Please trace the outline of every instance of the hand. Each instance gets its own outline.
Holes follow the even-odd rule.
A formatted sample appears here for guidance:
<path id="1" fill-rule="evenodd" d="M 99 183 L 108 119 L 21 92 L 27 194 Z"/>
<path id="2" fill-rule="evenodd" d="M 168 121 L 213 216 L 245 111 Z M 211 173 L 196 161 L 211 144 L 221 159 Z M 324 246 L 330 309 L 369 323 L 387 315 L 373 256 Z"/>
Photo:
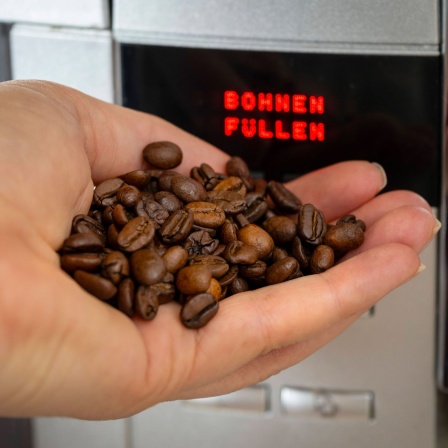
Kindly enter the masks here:
<path id="1" fill-rule="evenodd" d="M 303 176 L 288 185 L 305 202 L 310 202 L 323 211 L 328 221 L 351 212 L 364 220 L 368 228 L 364 244 L 342 262 L 326 272 L 230 297 L 221 302 L 218 314 L 207 326 L 197 331 L 184 328 L 179 321 L 179 306 L 174 303 L 163 305 L 154 321 L 133 320 L 85 292 L 60 268 L 56 252 L 69 232 L 73 216 L 88 211 L 95 183 L 142 167 L 141 149 L 151 141 L 168 140 L 176 142 L 184 150 L 184 160 L 179 170 L 184 173 L 205 160 L 218 171 L 223 171 L 228 155 L 156 117 L 104 103 L 62 86 L 48 83 L 22 82 L 0 83 L 0 416 L 60 415 L 88 419 L 108 419 L 129 416 L 162 401 L 223 394 L 260 381 L 302 360 L 344 331 L 353 321 L 389 292 L 420 272 L 419 253 L 439 228 L 429 206 L 420 196 L 405 190 L 378 195 L 386 178 L 376 165 L 363 161 L 344 162 Z"/>

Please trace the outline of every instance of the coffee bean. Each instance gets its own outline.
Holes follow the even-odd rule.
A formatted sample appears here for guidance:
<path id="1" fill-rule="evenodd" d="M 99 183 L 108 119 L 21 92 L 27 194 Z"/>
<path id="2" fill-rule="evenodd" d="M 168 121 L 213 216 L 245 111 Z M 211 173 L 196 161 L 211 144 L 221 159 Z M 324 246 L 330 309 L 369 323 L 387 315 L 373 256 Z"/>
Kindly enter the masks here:
<path id="1" fill-rule="evenodd" d="M 264 197 L 256 192 L 247 193 L 246 197 L 247 209 L 243 213 L 243 214 L 251 224 L 261 219 L 267 213 L 268 209 L 268 204 Z"/>
<path id="2" fill-rule="evenodd" d="M 134 302 L 135 286 L 133 280 L 128 277 L 122 280 L 118 287 L 117 298 L 117 308 L 126 315 L 130 317 L 134 314 Z"/>
<path id="3" fill-rule="evenodd" d="M 232 216 L 237 214 L 243 212 L 246 207 L 246 201 L 242 195 L 238 193 L 232 191 L 222 190 L 215 190 L 207 192 L 208 201 L 212 202 L 221 208 L 227 216 Z"/>
<path id="4" fill-rule="evenodd" d="M 154 194 L 154 200 L 156 201 L 170 214 L 183 208 L 183 204 L 181 200 L 177 198 L 177 196 L 170 192 L 166 191 L 161 191 Z"/>
<path id="5" fill-rule="evenodd" d="M 191 202 L 184 208 L 189 209 L 193 212 L 194 220 L 194 224 L 208 228 L 216 228 L 221 226 L 225 221 L 226 217 L 224 211 L 218 206 L 212 203 L 208 202 Z"/>
<path id="6" fill-rule="evenodd" d="M 154 225 L 148 217 L 143 216 L 139 216 L 129 221 L 118 234 L 117 241 L 119 247 L 126 252 L 132 252 L 142 248 L 151 242 L 155 233 Z"/>
<path id="7" fill-rule="evenodd" d="M 135 295 L 134 305 L 136 314 L 145 320 L 153 320 L 158 312 L 159 304 L 157 295 L 150 286 L 144 286 L 142 285 L 137 288 Z"/>
<path id="8" fill-rule="evenodd" d="M 100 268 L 103 259 L 103 255 L 98 253 L 71 253 L 61 255 L 60 262 L 61 268 L 67 272 L 72 273 L 77 270 L 81 270 L 89 272 L 94 272 Z"/>
<path id="9" fill-rule="evenodd" d="M 248 291 L 249 291 L 250 288 L 248 283 L 244 278 L 237 276 L 227 287 L 227 291 L 228 295 L 233 295 Z"/>
<path id="10" fill-rule="evenodd" d="M 190 173 L 190 177 L 198 182 L 208 191 L 213 189 L 219 182 L 218 175 L 208 164 L 204 163 L 197 167 L 193 167 Z"/>
<path id="11" fill-rule="evenodd" d="M 148 199 L 141 199 L 136 203 L 135 208 L 135 212 L 137 216 L 143 216 L 149 218 L 152 222 L 156 230 L 167 220 L 169 216 L 169 212 L 160 204 L 154 200 Z"/>
<path id="12" fill-rule="evenodd" d="M 159 229 L 158 233 L 163 242 L 170 244 L 176 244 L 184 240 L 188 236 L 193 225 L 194 219 L 194 215 L 192 211 L 188 209 L 183 209 L 174 212 L 165 222 Z"/>
<path id="13" fill-rule="evenodd" d="M 167 170 L 173 169 L 181 164 L 183 157 L 182 151 L 179 146 L 172 142 L 160 141 L 159 142 L 155 142 L 148 145 L 143 149 L 143 156 L 146 162 L 155 167 L 160 169 Z"/>
<path id="14" fill-rule="evenodd" d="M 270 181 L 267 186 L 267 190 L 270 197 L 274 203 L 277 209 L 284 213 L 293 214 L 298 212 L 302 203 L 298 197 L 284 186 L 281 182 L 274 181 Z"/>
<path id="15" fill-rule="evenodd" d="M 212 295 L 216 301 L 220 301 L 222 292 L 221 287 L 219 281 L 214 278 L 212 278 L 210 284 L 210 285 L 206 292 Z"/>
<path id="16" fill-rule="evenodd" d="M 267 284 L 271 285 L 283 282 L 294 272 L 298 264 L 296 259 L 292 257 L 288 257 L 273 264 L 266 269 L 265 278 Z"/>
<path id="17" fill-rule="evenodd" d="M 291 249 L 291 254 L 298 262 L 301 268 L 308 268 L 309 264 L 309 255 L 306 250 L 303 246 L 301 241 L 299 237 L 295 237 L 292 242 Z"/>
<path id="18" fill-rule="evenodd" d="M 140 190 L 143 190 L 149 183 L 151 179 L 151 174 L 150 170 L 136 170 L 125 174 L 121 176 L 119 176 L 126 184 L 134 186 Z"/>
<path id="19" fill-rule="evenodd" d="M 276 244 L 283 246 L 290 244 L 294 238 L 297 234 L 297 227 L 294 221 L 290 218 L 286 216 L 275 216 L 270 218 L 269 218 L 263 222 L 263 227 L 269 234 L 272 238 Z"/>
<path id="20" fill-rule="evenodd" d="M 238 239 L 244 243 L 248 245 L 254 246 L 257 250 L 258 254 L 258 258 L 263 260 L 270 255 L 275 246 L 274 242 L 271 236 L 264 230 L 260 227 L 254 224 L 247 224 L 237 231 Z"/>
<path id="21" fill-rule="evenodd" d="M 194 202 L 205 201 L 207 197 L 206 189 L 199 183 L 193 179 L 185 176 L 174 176 L 171 181 L 171 185 L 172 191 L 176 196 L 186 203 Z"/>
<path id="22" fill-rule="evenodd" d="M 188 261 L 188 254 L 186 250 L 182 246 L 176 245 L 177 246 L 172 246 L 164 253 L 162 257 L 166 266 L 168 272 L 175 273 L 186 265 Z"/>
<path id="23" fill-rule="evenodd" d="M 238 275 L 239 271 L 239 267 L 236 265 L 232 265 L 228 271 L 223 277 L 219 278 L 219 282 L 221 286 L 221 288 L 223 288 L 231 284 L 235 279 Z"/>
<path id="24" fill-rule="evenodd" d="M 326 271 L 334 265 L 334 252 L 332 248 L 326 245 L 318 245 L 314 250 L 311 256 L 310 263 L 310 272 L 313 274 L 317 274 Z"/>
<path id="25" fill-rule="evenodd" d="M 198 255 L 190 259 L 189 265 L 202 265 L 208 267 L 210 271 L 213 278 L 219 279 L 225 275 L 229 270 L 229 265 L 224 258 L 214 255 Z"/>
<path id="26" fill-rule="evenodd" d="M 323 239 L 324 243 L 338 252 L 345 252 L 353 250 L 360 246 L 364 241 L 364 231 L 357 224 L 349 222 L 343 222 L 331 227 L 326 233 Z"/>
<path id="27" fill-rule="evenodd" d="M 182 307 L 180 314 L 181 322 L 188 328 L 200 328 L 206 325 L 217 313 L 219 307 L 219 303 L 210 293 L 203 293 L 191 297 Z"/>
<path id="28" fill-rule="evenodd" d="M 258 260 L 258 252 L 256 247 L 251 245 L 245 244 L 241 241 L 237 241 L 230 242 L 227 246 L 223 253 L 223 257 L 228 263 L 235 264 L 248 264 L 250 265 L 254 263 Z"/>
<path id="29" fill-rule="evenodd" d="M 255 279 L 264 276 L 266 271 L 267 267 L 266 263 L 261 260 L 257 260 L 255 263 L 248 265 L 241 265 L 239 268 L 239 275 L 247 279 Z"/>
<path id="30" fill-rule="evenodd" d="M 104 227 L 96 220 L 88 216 L 89 215 L 79 214 L 74 217 L 72 223 L 72 233 L 95 233 L 100 237 L 102 241 L 106 242 L 106 231 Z"/>
<path id="31" fill-rule="evenodd" d="M 226 171 L 229 176 L 233 176 L 243 178 L 247 178 L 251 177 L 250 171 L 248 166 L 245 161 L 241 158 L 237 156 L 233 156 L 227 161 L 226 166 Z"/>
<path id="32" fill-rule="evenodd" d="M 88 292 L 96 297 L 101 300 L 108 300 L 112 299 L 115 295 L 117 291 L 116 287 L 111 281 L 100 276 L 95 274 L 80 270 L 76 270 L 74 273 L 74 278 L 79 285 Z"/>
<path id="33" fill-rule="evenodd" d="M 192 265 L 191 266 L 187 266 L 179 270 L 176 277 L 176 286 L 179 291 L 187 295 L 192 295 L 204 292 L 209 288 L 212 276 L 211 271 L 206 265 Z"/>
<path id="34" fill-rule="evenodd" d="M 132 207 L 140 200 L 141 196 L 140 190 L 137 187 L 129 185 L 124 185 L 118 190 L 117 195 L 117 202 L 128 208 Z"/>
<path id="35" fill-rule="evenodd" d="M 229 243 L 238 239 L 237 233 L 238 229 L 237 225 L 233 222 L 229 220 L 226 220 L 221 227 L 220 232 L 220 240 L 223 244 L 227 245 Z"/>
<path id="36" fill-rule="evenodd" d="M 161 173 L 157 180 L 158 188 L 161 191 L 165 191 L 172 192 L 172 180 L 173 178 L 178 176 L 182 176 L 181 174 L 174 171 L 169 170 Z"/>
<path id="37" fill-rule="evenodd" d="M 289 256 L 288 253 L 285 249 L 279 247 L 275 247 L 271 255 L 272 262 L 274 263 L 288 257 Z"/>
<path id="38" fill-rule="evenodd" d="M 116 285 L 117 285 L 121 282 L 123 278 L 129 276 L 129 262 L 126 256 L 122 252 L 116 251 L 112 251 L 103 259 L 101 267 L 103 276 L 111 281 Z"/>
<path id="39" fill-rule="evenodd" d="M 184 241 L 182 245 L 187 252 L 190 258 L 191 258 L 197 255 L 204 255 L 213 254 L 219 245 L 219 239 L 214 239 L 205 231 L 197 231 L 190 234 Z"/>
<path id="40" fill-rule="evenodd" d="M 300 208 L 298 216 L 298 234 L 302 241 L 312 245 L 317 245 L 321 243 L 327 228 L 326 222 L 322 212 L 317 209 L 311 204 L 305 204 Z"/>
<path id="41" fill-rule="evenodd" d="M 213 191 L 232 191 L 237 193 L 241 195 L 241 196 L 245 196 L 247 192 L 247 189 L 242 181 L 239 177 L 231 176 L 219 182 L 214 188 Z"/>
<path id="42" fill-rule="evenodd" d="M 109 179 L 101 183 L 95 188 L 93 198 L 93 204 L 105 207 L 109 205 L 116 204 L 117 200 L 116 196 L 120 188 L 124 185 L 124 181 L 119 178 L 115 178 Z"/>
<path id="43" fill-rule="evenodd" d="M 116 204 L 113 208 L 112 214 L 113 222 L 117 228 L 118 229 L 120 229 L 124 227 L 134 216 L 130 214 L 122 204 Z"/>
<path id="44" fill-rule="evenodd" d="M 80 233 L 74 234 L 68 237 L 64 242 L 62 249 L 63 253 L 79 252 L 83 252 L 96 253 L 101 252 L 104 248 L 104 240 L 96 233 L 92 233 Z"/>
<path id="45" fill-rule="evenodd" d="M 139 284 L 150 286 L 151 285 L 161 282 L 167 272 L 167 269 L 161 256 L 157 254 L 154 250 L 148 249 L 142 249 L 133 253 L 130 258 L 130 264 L 133 277 Z"/>
<path id="46" fill-rule="evenodd" d="M 150 286 L 151 290 L 157 295 L 159 305 L 165 304 L 170 302 L 174 300 L 176 294 L 176 290 L 174 284 L 166 282 L 161 282 Z"/>

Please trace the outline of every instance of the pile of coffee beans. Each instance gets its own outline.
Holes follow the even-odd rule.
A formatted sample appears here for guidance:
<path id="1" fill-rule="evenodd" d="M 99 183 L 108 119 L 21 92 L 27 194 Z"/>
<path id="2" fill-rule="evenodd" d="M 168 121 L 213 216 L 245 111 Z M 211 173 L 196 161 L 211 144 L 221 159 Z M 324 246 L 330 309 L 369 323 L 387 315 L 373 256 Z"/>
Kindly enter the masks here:
<path id="1" fill-rule="evenodd" d="M 327 223 L 323 214 L 311 204 L 305 204 L 280 182 L 253 178 L 245 161 L 238 157 L 231 157 L 226 166 L 226 173 L 219 173 L 205 163 L 191 169 L 190 176 L 184 176 L 172 170 L 182 163 L 182 151 L 176 144 L 169 142 L 154 142 L 143 149 L 143 157 L 152 169 L 133 171 L 103 182 L 96 186 L 89 214 L 74 216 L 70 235 L 64 242 L 60 252 L 60 265 L 84 289 L 101 300 L 106 301 L 129 316 L 137 315 L 149 321 L 156 316 L 159 306 L 175 300 L 180 304 L 180 318 L 185 327 L 202 328 L 217 313 L 220 300 L 235 294 L 325 271 L 349 251 L 359 247 L 364 240 L 365 223 L 352 215 L 345 216 L 333 225 Z"/>

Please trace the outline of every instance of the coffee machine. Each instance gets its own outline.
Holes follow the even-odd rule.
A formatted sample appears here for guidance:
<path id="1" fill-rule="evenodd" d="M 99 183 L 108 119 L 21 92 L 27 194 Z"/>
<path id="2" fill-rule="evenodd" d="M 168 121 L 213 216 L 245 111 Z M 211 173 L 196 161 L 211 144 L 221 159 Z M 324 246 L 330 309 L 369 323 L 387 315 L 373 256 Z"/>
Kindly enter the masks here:
<path id="1" fill-rule="evenodd" d="M 53 0 L 39 1 L 40 7 L 18 8 L 17 2 L 8 0 L 0 11 L 10 55 L 11 78 L 43 78 L 65 83 L 109 102 L 156 114 L 225 150 L 246 159 L 254 173 L 284 181 L 341 160 L 362 159 L 381 163 L 388 173 L 388 189 L 410 189 L 427 198 L 437 216 L 445 223 L 445 94 L 446 2 L 439 0 L 351 1 L 343 0 L 249 0 L 240 3 L 233 0 L 134 0 L 94 1 L 80 14 Z M 33 446 L 39 448 L 92 446 L 100 448 L 193 447 L 239 448 L 254 444 L 260 447 L 377 447 L 436 448 L 448 446 L 448 359 L 446 343 L 446 253 L 444 232 L 423 251 L 424 273 L 388 295 L 341 336 L 304 361 L 259 384 L 223 396 L 163 403 L 127 419 L 105 422 L 85 422 L 74 419 L 38 418 L 32 421 Z"/>

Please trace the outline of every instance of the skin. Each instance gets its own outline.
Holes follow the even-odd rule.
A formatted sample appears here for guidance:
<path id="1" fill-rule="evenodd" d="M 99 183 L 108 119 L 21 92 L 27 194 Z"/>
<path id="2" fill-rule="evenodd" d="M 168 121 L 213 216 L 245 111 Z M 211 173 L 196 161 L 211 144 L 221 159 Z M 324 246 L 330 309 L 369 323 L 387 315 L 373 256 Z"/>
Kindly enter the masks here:
<path id="1" fill-rule="evenodd" d="M 364 220 L 368 226 L 365 243 L 342 262 L 327 272 L 233 296 L 221 302 L 219 312 L 210 324 L 197 331 L 184 328 L 179 321 L 179 305 L 172 303 L 162 306 L 155 320 L 150 322 L 129 318 L 85 292 L 60 268 L 56 252 L 69 232 L 73 216 L 88 211 L 94 183 L 143 167 L 142 148 L 152 141 L 172 140 L 184 150 L 184 160 L 178 170 L 184 174 L 204 160 L 218 171 L 223 171 L 228 155 L 156 117 L 104 103 L 63 86 L 42 82 L 22 81 L 0 83 L 0 416 L 69 416 L 84 419 L 112 419 L 132 415 L 159 402 L 226 393 L 260 381 L 304 359 L 341 333 L 362 314 L 388 293 L 413 277 L 422 269 L 418 254 L 434 236 L 440 226 L 424 199 L 412 192 L 396 191 L 378 195 L 385 182 L 384 174 L 375 165 L 365 161 L 344 162 L 306 175 L 290 183 L 289 187 L 305 202 L 310 202 L 322 210 L 329 221 L 351 212 Z"/>

